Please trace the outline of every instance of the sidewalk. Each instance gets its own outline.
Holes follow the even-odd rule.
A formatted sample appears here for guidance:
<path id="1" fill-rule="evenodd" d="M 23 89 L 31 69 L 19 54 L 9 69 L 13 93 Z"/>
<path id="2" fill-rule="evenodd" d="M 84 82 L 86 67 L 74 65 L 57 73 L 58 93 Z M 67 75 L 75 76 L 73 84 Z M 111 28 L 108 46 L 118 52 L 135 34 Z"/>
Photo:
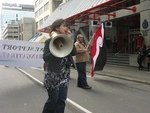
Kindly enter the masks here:
<path id="1" fill-rule="evenodd" d="M 136 67 L 120 66 L 114 65 L 109 65 L 107 63 L 102 71 L 97 71 L 93 72 L 95 73 L 96 76 L 96 74 L 101 75 L 113 77 L 127 80 L 138 82 L 150 85 L 150 71 L 147 71 L 147 69 L 142 70 L 138 70 L 138 68 Z M 90 72 L 90 64 L 87 63 L 87 71 Z"/>

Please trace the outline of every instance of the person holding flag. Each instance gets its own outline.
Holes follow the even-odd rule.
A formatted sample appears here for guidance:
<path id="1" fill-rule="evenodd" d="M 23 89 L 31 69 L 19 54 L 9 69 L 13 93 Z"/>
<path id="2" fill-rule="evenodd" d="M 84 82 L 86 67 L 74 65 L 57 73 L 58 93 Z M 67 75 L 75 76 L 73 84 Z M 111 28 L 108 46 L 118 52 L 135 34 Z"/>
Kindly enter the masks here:
<path id="1" fill-rule="evenodd" d="M 91 89 L 92 87 L 88 85 L 87 81 L 86 72 L 86 62 L 90 61 L 89 60 L 88 50 L 85 45 L 83 41 L 84 41 L 84 38 L 82 34 L 78 34 L 76 40 L 75 45 L 77 53 L 75 56 L 74 60 L 75 60 L 77 70 L 78 74 L 77 85 L 77 87 L 80 87 L 84 89 Z"/>

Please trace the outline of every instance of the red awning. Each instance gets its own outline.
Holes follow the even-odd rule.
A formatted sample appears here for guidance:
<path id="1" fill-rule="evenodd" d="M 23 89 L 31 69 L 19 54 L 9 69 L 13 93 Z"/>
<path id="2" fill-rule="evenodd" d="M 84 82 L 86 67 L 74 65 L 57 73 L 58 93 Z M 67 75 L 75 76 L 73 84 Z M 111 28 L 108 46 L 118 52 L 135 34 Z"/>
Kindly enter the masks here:
<path id="1" fill-rule="evenodd" d="M 107 15 L 109 20 L 111 15 L 112 16 L 115 18 L 117 15 L 115 13 L 111 13 L 121 9 L 133 10 L 131 11 L 136 12 L 136 7 L 130 8 L 123 7 L 123 3 L 124 4 L 131 1 L 133 0 L 69 0 L 69 1 L 65 3 L 60 5 L 49 17 L 44 23 L 44 24 L 39 27 L 38 30 L 38 31 L 43 32 L 49 32 L 50 28 L 50 26 L 54 20 L 59 19 L 57 18 L 62 18 L 67 20 L 68 24 L 68 25 L 72 26 L 76 24 L 74 23 L 83 23 L 88 24 L 88 20 L 100 20 L 100 18 L 99 17 L 103 15 Z"/>

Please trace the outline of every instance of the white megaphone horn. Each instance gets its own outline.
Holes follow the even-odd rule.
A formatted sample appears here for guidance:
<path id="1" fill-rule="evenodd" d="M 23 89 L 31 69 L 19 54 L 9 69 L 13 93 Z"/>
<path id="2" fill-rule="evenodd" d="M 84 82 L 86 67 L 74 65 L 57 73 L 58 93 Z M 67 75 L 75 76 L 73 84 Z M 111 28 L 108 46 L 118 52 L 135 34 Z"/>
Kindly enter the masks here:
<path id="1" fill-rule="evenodd" d="M 56 32 L 52 32 L 51 35 L 52 40 L 50 41 L 49 48 L 50 52 L 55 56 L 59 58 L 60 58 L 64 57 L 70 54 L 73 48 L 73 42 L 71 38 L 64 34 L 59 34 Z"/>

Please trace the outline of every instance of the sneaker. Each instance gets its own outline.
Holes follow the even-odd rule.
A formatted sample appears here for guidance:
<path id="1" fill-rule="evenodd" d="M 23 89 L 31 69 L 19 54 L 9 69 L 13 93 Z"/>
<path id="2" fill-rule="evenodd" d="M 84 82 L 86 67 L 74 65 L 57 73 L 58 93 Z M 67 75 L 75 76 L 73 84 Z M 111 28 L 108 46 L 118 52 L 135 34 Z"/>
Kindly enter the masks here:
<path id="1" fill-rule="evenodd" d="M 91 89 L 93 87 L 86 85 L 88 86 L 81 87 L 84 89 Z"/>

